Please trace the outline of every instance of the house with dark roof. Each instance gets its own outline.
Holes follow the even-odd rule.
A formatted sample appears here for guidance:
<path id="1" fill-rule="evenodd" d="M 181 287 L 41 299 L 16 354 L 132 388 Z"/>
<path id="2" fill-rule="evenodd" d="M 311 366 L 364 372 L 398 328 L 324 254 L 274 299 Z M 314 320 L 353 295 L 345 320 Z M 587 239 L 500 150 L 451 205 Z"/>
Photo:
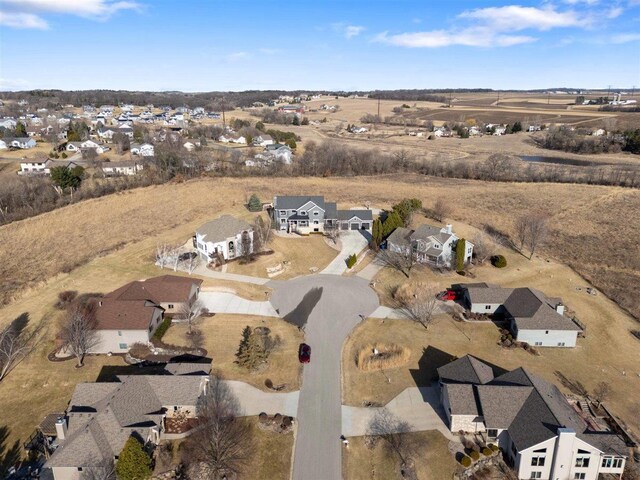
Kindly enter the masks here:
<path id="1" fill-rule="evenodd" d="M 539 290 L 527 287 L 521 288 L 503 288 L 493 285 L 477 285 L 464 287 L 464 296 L 465 302 L 472 313 L 498 314 L 505 317 L 516 340 L 540 347 L 576 347 L 578 335 L 582 332 L 582 328 L 570 318 L 564 315 L 564 306 L 561 299 L 548 297 Z"/>
<path id="2" fill-rule="evenodd" d="M 55 421 L 55 439 L 52 444 L 56 448 L 45 464 L 43 469 L 51 471 L 54 480 L 78 480 L 88 475 L 92 478 L 106 478 L 105 465 L 116 463 L 127 439 L 134 436 L 147 446 L 157 445 L 161 440 L 176 437 L 167 428 L 174 417 L 195 418 L 198 401 L 207 392 L 211 362 L 207 364 L 168 364 L 163 373 L 155 375 L 119 375 L 116 382 L 79 383 L 76 387 L 65 413 L 58 416 Z"/>
<path id="3" fill-rule="evenodd" d="M 411 251 L 416 261 L 420 263 L 438 266 L 450 266 L 455 257 L 454 253 L 458 238 L 452 229 L 452 224 L 441 227 L 433 226 L 424 224 L 414 230 L 402 227 L 396 228 L 386 240 L 389 251 L 408 255 Z M 466 241 L 465 263 L 469 263 L 472 258 L 474 245 L 470 242 Z"/>
<path id="4" fill-rule="evenodd" d="M 253 228 L 248 222 L 229 215 L 224 215 L 208 222 L 197 229 L 194 238 L 194 244 L 201 258 L 208 262 L 219 260 L 221 264 L 224 260 L 225 261 L 237 258 L 243 255 L 243 244 L 246 244 L 250 250 L 253 250 Z M 242 239 L 246 239 L 245 243 Z"/>
<path id="5" fill-rule="evenodd" d="M 482 434 L 488 441 L 499 445 L 507 461 L 513 465 L 520 479 L 571 480 L 576 479 L 597 480 L 600 474 L 620 475 L 623 471 L 629 450 L 623 438 L 611 431 L 594 431 L 566 399 L 556 386 L 522 368 L 517 369 L 494 377 L 493 368 L 475 357 L 468 355 L 438 368 L 441 399 L 452 433 L 460 432 Z"/>
<path id="6" fill-rule="evenodd" d="M 372 210 L 338 210 L 336 203 L 326 202 L 323 196 L 276 196 L 274 199 L 272 213 L 275 229 L 282 231 L 301 234 L 322 233 L 327 228 L 338 228 L 342 230 L 358 230 L 371 231 L 373 220 Z"/>

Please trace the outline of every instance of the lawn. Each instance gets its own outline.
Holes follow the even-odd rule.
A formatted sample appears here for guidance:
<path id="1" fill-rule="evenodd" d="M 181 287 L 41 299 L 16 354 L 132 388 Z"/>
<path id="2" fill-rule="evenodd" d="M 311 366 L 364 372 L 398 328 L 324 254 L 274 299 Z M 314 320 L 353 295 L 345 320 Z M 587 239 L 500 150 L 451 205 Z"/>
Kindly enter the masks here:
<path id="1" fill-rule="evenodd" d="M 227 272 L 260 277 L 267 277 L 267 268 L 275 267 L 282 263 L 285 268 L 284 272 L 274 278 L 280 280 L 292 278 L 297 276 L 310 274 L 312 269 L 322 270 L 336 257 L 338 252 L 334 249 L 328 246 L 321 235 L 313 235 L 302 237 L 282 237 L 275 234 L 269 246 L 274 252 L 273 254 L 256 256 L 253 262 L 243 265 L 240 260 L 227 263 Z"/>
<path id="2" fill-rule="evenodd" d="M 350 437 L 348 449 L 343 449 L 342 463 L 343 471 L 343 477 L 348 480 L 383 480 L 400 479 L 400 462 L 397 455 L 389 453 L 381 439 L 372 449 L 365 444 L 365 437 Z M 402 434 L 403 441 L 415 446 L 415 453 L 412 457 L 417 478 L 422 479 L 450 479 L 456 468 L 456 464 L 448 449 L 448 442 L 443 435 L 435 431 Z"/>
<path id="3" fill-rule="evenodd" d="M 300 379 L 301 367 L 297 358 L 298 345 L 303 341 L 303 334 L 294 326 L 279 318 L 222 314 L 198 320 L 197 327 L 203 332 L 204 338 L 203 346 L 207 351 L 209 357 L 213 359 L 213 368 L 215 372 L 225 379 L 241 380 L 267 391 L 264 383 L 266 379 L 270 379 L 275 385 L 286 384 L 284 391 L 292 391 L 300 389 Z M 269 356 L 267 368 L 256 372 L 250 372 L 235 363 L 237 350 L 242 337 L 242 331 L 247 325 L 253 328 L 260 326 L 265 326 L 269 328 L 272 336 L 278 335 L 283 342 L 281 346 Z M 188 345 L 187 333 L 187 324 L 173 324 L 162 339 L 167 343 L 177 345 Z"/>

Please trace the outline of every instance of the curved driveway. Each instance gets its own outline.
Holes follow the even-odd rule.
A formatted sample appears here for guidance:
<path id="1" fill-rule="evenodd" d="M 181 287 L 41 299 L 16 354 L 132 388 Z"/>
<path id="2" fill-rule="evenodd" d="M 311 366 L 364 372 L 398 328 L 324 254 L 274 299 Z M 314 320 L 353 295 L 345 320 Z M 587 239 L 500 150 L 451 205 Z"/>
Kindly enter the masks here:
<path id="1" fill-rule="evenodd" d="M 296 440 L 293 473 L 293 480 L 306 480 L 310 479 L 337 480 L 341 478 L 341 443 L 339 438 L 342 433 L 341 388 L 341 355 L 343 343 L 353 328 L 365 317 L 369 316 L 379 305 L 378 298 L 366 279 L 323 274 L 302 277 L 286 281 L 272 281 L 267 285 L 274 289 L 270 301 L 281 317 L 304 328 L 306 341 L 312 348 L 311 362 L 304 367 L 302 389 L 299 396 L 298 413 L 298 431 Z"/>

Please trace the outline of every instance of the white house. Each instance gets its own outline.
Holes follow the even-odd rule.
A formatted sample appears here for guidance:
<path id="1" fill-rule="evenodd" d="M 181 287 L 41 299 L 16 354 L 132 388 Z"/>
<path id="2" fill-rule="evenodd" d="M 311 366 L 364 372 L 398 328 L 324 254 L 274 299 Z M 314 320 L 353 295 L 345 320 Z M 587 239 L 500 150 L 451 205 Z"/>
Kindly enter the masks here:
<path id="1" fill-rule="evenodd" d="M 9 137 L 3 139 L 4 142 L 7 148 L 28 149 L 36 147 L 36 142 L 33 138 L 27 137 Z"/>
<path id="2" fill-rule="evenodd" d="M 265 134 L 261 134 L 253 138 L 252 143 L 255 146 L 259 146 L 266 147 L 267 145 L 271 145 L 275 144 L 273 138 L 269 135 Z"/>
<path id="3" fill-rule="evenodd" d="M 119 162 L 106 162 L 102 163 L 101 168 L 102 172 L 107 176 L 128 176 L 135 175 L 144 169 L 144 164 L 138 161 L 121 161 Z"/>
<path id="4" fill-rule="evenodd" d="M 276 160 L 281 162 L 287 165 L 291 165 L 293 158 L 293 152 L 289 146 L 277 143 L 275 144 L 267 145 L 264 153 L 271 156 Z"/>
<path id="5" fill-rule="evenodd" d="M 576 347 L 578 335 L 582 332 L 582 328 L 570 318 L 564 315 L 564 306 L 560 298 L 548 298 L 540 291 L 530 288 L 503 288 L 493 285 L 482 284 L 467 287 L 464 292 L 465 302 L 472 313 L 501 314 L 509 323 L 514 337 L 517 341 L 524 342 L 537 347 Z"/>
<path id="6" fill-rule="evenodd" d="M 494 368 L 469 354 L 438 368 L 441 401 L 452 433 L 462 432 L 482 435 L 487 442 L 497 444 L 517 472 L 519 479 L 566 480 L 597 480 L 600 474 L 609 473 L 619 476 L 623 471 L 629 450 L 623 438 L 611 431 L 593 430 L 590 424 L 574 410 L 556 386 L 522 368 L 494 376 Z"/>
<path id="7" fill-rule="evenodd" d="M 75 162 L 69 161 L 57 161 L 47 158 L 23 160 L 20 165 L 21 168 L 17 175 L 27 176 L 32 175 L 51 175 L 51 169 L 57 167 L 66 167 L 71 169 L 78 166 Z"/>
<path id="8" fill-rule="evenodd" d="M 208 262 L 216 260 L 220 262 L 233 259 L 242 256 L 244 252 L 244 244 L 246 243 L 251 251 L 253 250 L 253 229 L 251 225 L 245 221 L 234 217 L 230 215 L 224 215 L 216 219 L 206 223 L 197 229 L 194 239 L 194 244 L 201 258 Z"/>
<path id="9" fill-rule="evenodd" d="M 154 156 L 154 147 L 151 143 L 137 144 L 135 143 L 130 145 L 130 153 L 133 155 L 137 155 L 145 157 L 150 157 Z"/>
<path id="10" fill-rule="evenodd" d="M 17 121 L 13 118 L 5 117 L 0 120 L 0 127 L 11 130 L 15 129 L 17 125 Z"/>
<path id="11" fill-rule="evenodd" d="M 447 225 L 444 227 L 438 227 L 427 225 L 422 225 L 418 229 L 414 230 L 401 227 L 395 229 L 391 235 L 387 238 L 387 248 L 392 252 L 406 254 L 412 251 L 416 261 L 420 263 L 431 264 L 438 266 L 450 266 L 454 260 L 455 256 L 455 248 L 459 239 L 452 230 L 452 225 Z M 464 262 L 469 263 L 472 258 L 474 245 L 470 241 L 465 241 L 465 250 Z"/>

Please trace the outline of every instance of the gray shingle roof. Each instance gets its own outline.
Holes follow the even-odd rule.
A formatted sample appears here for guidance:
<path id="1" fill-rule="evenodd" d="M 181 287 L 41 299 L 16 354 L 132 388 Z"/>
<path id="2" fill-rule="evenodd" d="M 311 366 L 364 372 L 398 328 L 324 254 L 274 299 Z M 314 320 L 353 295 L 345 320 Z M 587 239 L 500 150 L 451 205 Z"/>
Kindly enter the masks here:
<path id="1" fill-rule="evenodd" d="M 373 217 L 372 216 L 372 210 L 337 210 L 337 216 L 338 220 L 349 220 L 355 216 L 356 217 L 363 221 L 372 221 Z"/>
<path id="2" fill-rule="evenodd" d="M 515 320 L 518 330 L 560 330 L 579 331 L 582 329 L 570 319 L 559 313 L 555 310 L 555 305 L 560 302 L 548 298 L 541 292 L 537 290 L 529 288 L 515 288 L 504 304 L 505 308 L 508 312 Z"/>
<path id="3" fill-rule="evenodd" d="M 298 209 L 306 203 L 311 201 L 323 209 L 325 208 L 325 202 L 323 196 L 276 196 L 274 200 L 274 208 L 279 209 Z M 266 148 L 273 147 L 274 146 L 270 146 Z"/>
<path id="4" fill-rule="evenodd" d="M 247 222 L 229 215 L 224 215 L 216 219 L 206 223 L 197 229 L 197 233 L 204 236 L 204 241 L 216 243 L 223 241 L 240 233 L 251 229 L 251 225 Z"/>
<path id="5" fill-rule="evenodd" d="M 410 246 L 410 240 L 411 230 L 403 227 L 398 227 L 391 233 L 387 239 L 388 243 L 399 246 Z"/>
<path id="6" fill-rule="evenodd" d="M 452 415 L 479 415 L 478 403 L 475 395 L 474 386 L 470 384 L 447 384 L 443 386 L 447 392 Z"/>
<path id="7" fill-rule="evenodd" d="M 503 304 L 509 297 L 513 290 L 513 289 L 497 287 L 469 287 L 467 290 L 471 303 L 488 304 Z"/>
<path id="8" fill-rule="evenodd" d="M 480 360 L 470 355 L 464 356 L 437 369 L 438 374 L 442 383 L 461 383 L 484 384 L 492 380 L 494 377 L 492 368 L 488 365 Z"/>

